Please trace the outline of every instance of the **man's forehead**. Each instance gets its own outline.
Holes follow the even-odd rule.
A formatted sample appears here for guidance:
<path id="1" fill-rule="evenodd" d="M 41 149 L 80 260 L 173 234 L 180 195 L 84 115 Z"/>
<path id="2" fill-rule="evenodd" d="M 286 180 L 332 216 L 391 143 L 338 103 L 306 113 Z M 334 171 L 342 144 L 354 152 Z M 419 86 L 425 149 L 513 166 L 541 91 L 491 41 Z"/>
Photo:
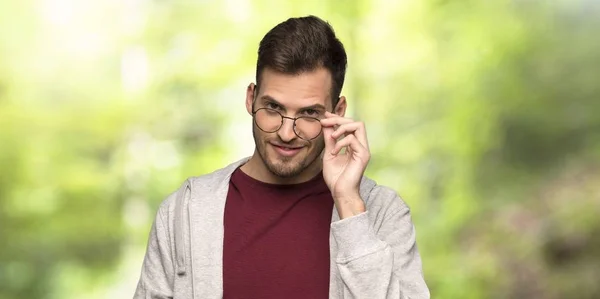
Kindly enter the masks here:
<path id="1" fill-rule="evenodd" d="M 279 74 L 273 74 L 265 73 L 261 81 L 257 96 L 262 101 L 269 100 L 273 100 L 287 107 L 288 106 L 306 106 L 319 104 L 325 106 L 331 105 L 331 82 L 327 82 L 321 74 L 317 74 L 311 73 L 295 75 Z"/>
<path id="2" fill-rule="evenodd" d="M 324 68 L 320 68 L 310 71 L 305 71 L 298 73 L 289 74 L 275 71 L 267 68 L 263 70 L 260 81 L 261 88 L 264 86 L 268 88 L 281 86 L 308 91 L 313 91 L 323 93 L 328 93 L 332 86 L 332 78 L 330 72 Z"/>

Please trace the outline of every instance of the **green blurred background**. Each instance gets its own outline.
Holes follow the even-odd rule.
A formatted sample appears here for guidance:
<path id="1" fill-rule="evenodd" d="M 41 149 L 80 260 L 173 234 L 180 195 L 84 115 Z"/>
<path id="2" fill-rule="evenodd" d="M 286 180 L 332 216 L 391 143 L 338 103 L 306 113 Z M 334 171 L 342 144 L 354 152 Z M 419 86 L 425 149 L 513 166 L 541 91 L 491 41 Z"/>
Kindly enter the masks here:
<path id="1" fill-rule="evenodd" d="M 99 1 L 53 0 L 0 1 L 0 298 L 131 298 L 138 279 L 151 221 L 160 202 L 189 176 L 204 174 L 252 153 L 251 120 L 244 108 L 245 88 L 254 78 L 257 43 L 270 28 L 289 17 L 314 14 L 330 21 L 347 49 L 350 65 L 343 93 L 348 97 L 351 116 L 366 122 L 373 156 L 367 172 L 370 177 L 397 190 L 412 209 L 426 280 L 434 298 L 600 298 L 600 18 L 600 1 L 471 0 L 337 1 L 189 1 L 109 0 Z"/>

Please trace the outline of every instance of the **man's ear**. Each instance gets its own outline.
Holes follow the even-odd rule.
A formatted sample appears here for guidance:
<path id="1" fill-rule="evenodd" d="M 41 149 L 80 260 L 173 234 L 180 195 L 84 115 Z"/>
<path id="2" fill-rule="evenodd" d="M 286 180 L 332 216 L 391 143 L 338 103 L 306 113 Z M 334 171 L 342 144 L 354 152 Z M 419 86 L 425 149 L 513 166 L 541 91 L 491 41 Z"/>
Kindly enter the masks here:
<path id="1" fill-rule="evenodd" d="M 339 99 L 337 104 L 334 110 L 334 114 L 336 114 L 339 116 L 344 117 L 345 115 L 346 110 L 347 106 L 347 102 L 345 96 L 341 96 Z"/>
<path id="2" fill-rule="evenodd" d="M 250 83 L 247 88 L 246 95 L 246 106 L 247 112 L 251 115 L 252 115 L 253 109 L 254 94 L 256 90 L 256 86 L 254 83 Z"/>

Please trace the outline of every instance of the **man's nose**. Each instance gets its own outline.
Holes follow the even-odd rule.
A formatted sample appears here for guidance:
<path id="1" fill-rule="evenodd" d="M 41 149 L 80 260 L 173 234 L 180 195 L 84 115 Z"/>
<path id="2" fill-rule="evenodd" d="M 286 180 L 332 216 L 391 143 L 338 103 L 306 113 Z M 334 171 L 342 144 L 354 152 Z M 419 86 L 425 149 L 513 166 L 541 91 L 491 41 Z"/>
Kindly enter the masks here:
<path id="1" fill-rule="evenodd" d="M 283 123 L 280 129 L 279 129 L 277 133 L 280 138 L 283 142 L 289 142 L 296 138 L 297 137 L 294 131 L 294 122 L 296 122 L 292 119 L 287 118 L 283 118 Z"/>

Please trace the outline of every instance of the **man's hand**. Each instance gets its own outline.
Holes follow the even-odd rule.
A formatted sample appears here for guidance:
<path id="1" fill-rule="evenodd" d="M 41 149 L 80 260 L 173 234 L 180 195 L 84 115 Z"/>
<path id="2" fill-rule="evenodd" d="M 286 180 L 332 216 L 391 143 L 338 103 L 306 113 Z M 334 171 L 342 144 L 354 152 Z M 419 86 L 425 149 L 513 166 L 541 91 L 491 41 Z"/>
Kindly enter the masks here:
<path id="1" fill-rule="evenodd" d="M 341 219 L 353 216 L 361 213 L 365 211 L 364 203 L 359 194 L 359 188 L 361 180 L 370 158 L 370 153 L 364 124 L 348 118 L 341 117 L 332 113 L 326 112 L 325 114 L 326 118 L 321 120 L 325 142 L 325 148 L 323 156 L 323 173 L 324 179 L 332 194 L 337 209 Z M 341 152 L 343 148 L 346 152 Z"/>

